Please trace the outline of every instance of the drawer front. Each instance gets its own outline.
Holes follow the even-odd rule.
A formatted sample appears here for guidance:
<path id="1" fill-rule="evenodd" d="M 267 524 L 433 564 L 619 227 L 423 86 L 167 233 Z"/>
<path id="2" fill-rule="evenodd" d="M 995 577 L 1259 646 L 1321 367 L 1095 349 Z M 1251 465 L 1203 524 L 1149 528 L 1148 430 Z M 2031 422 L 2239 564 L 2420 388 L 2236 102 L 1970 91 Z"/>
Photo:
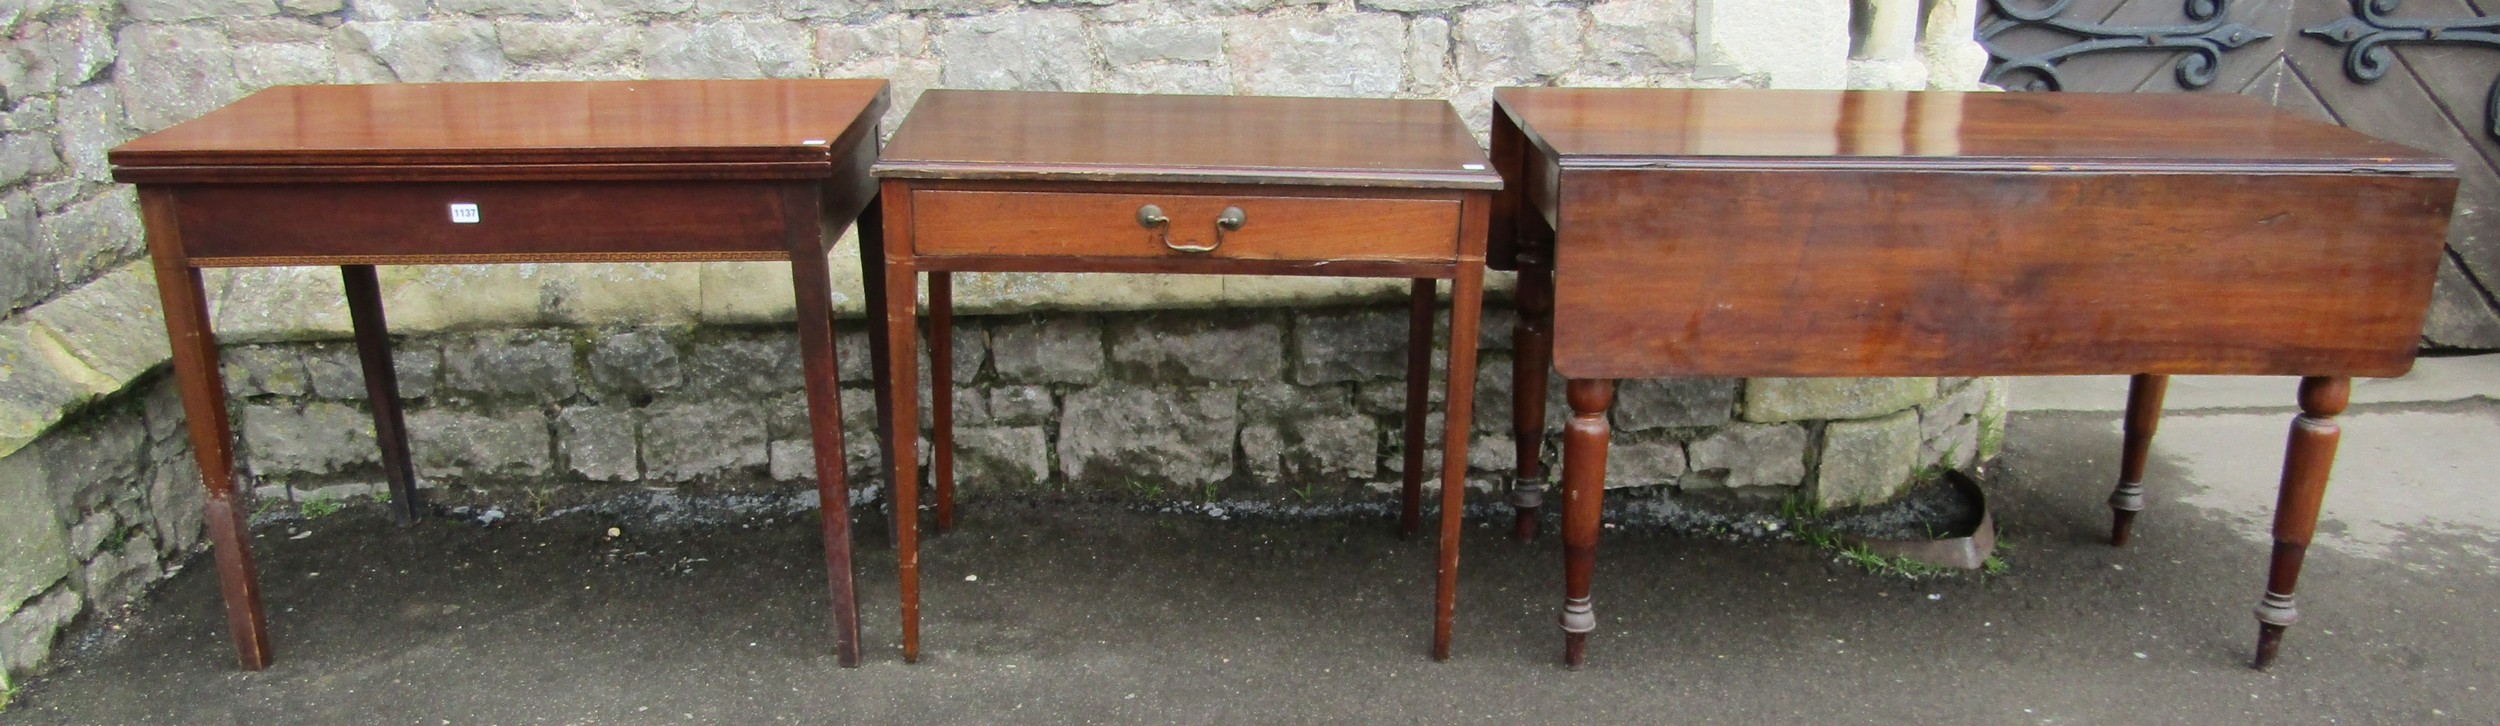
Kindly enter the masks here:
<path id="1" fill-rule="evenodd" d="M 1309 261 L 1450 261 L 1456 258 L 1460 218 L 1458 200 L 1331 197 L 922 190 L 911 193 L 914 252 L 924 256 L 1173 258 Z M 1151 227 L 1141 222 L 1141 210 L 1152 205 L 1166 222 Z M 1219 222 L 1231 210 L 1239 210 L 1237 229 L 1225 229 Z"/>
<path id="2" fill-rule="evenodd" d="M 200 265 L 341 261 L 397 263 L 479 261 L 562 260 L 786 259 L 792 184 L 732 181 L 728 182 L 579 182 L 200 185 L 180 188 L 175 196 L 186 252 Z"/>

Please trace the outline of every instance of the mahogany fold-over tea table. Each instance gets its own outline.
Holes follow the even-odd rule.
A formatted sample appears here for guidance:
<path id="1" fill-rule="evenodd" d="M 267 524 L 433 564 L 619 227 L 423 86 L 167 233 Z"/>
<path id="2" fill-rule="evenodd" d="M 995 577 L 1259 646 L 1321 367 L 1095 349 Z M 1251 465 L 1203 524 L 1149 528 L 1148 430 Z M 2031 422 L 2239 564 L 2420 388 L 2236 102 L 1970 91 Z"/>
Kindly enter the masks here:
<path id="1" fill-rule="evenodd" d="M 1391 277 L 1412 279 L 1402 529 L 1418 528 L 1426 396 L 1437 279 L 1452 279 L 1442 506 L 1434 658 L 1447 658 L 1456 572 L 1469 421 L 1490 195 L 1502 183 L 1449 104 L 1440 101 L 1136 95 L 935 90 L 921 96 L 879 162 L 884 236 L 863 221 L 862 250 L 869 307 L 884 317 L 871 334 L 892 481 L 916 483 L 918 279 L 928 272 L 935 512 L 940 532 L 953 525 L 951 298 L 953 272 L 1090 272 Z M 918 486 L 895 487 L 905 659 L 916 660 L 919 649 Z"/>
<path id="2" fill-rule="evenodd" d="M 197 119 L 132 141 L 110 152 L 116 180 L 136 184 L 172 347 L 173 364 L 207 494 L 207 519 L 231 632 L 244 669 L 264 669 L 272 657 L 243 514 L 234 500 L 231 430 L 200 268 L 338 264 L 363 368 L 395 520 L 410 521 L 420 513 L 374 265 L 563 262 L 781 261 L 791 263 L 840 663 L 857 665 L 858 637 L 830 309 L 829 248 L 844 226 L 875 209 L 868 167 L 878 153 L 877 122 L 888 105 L 882 80 L 739 80 L 272 87 Z"/>
<path id="3" fill-rule="evenodd" d="M 1933 376 L 2133 374 L 2112 540 L 2123 545 L 2143 500 L 2143 464 L 2169 374 L 2248 374 L 2302 376 L 2282 482 L 2255 664 L 2264 668 L 2295 618 L 2293 588 L 2316 521 L 2352 376 L 2400 376 L 2414 359 L 2457 183 L 2446 159 L 2229 95 L 1517 89 L 1496 91 L 1491 153 L 1504 178 L 1487 259 L 1519 270 L 1515 413 L 1520 537 L 1534 536 L 1548 366 L 1567 380 L 1563 463 L 1566 663 L 1578 665 L 1595 622 L 1590 593 L 1615 379 L 1681 376 Z"/>

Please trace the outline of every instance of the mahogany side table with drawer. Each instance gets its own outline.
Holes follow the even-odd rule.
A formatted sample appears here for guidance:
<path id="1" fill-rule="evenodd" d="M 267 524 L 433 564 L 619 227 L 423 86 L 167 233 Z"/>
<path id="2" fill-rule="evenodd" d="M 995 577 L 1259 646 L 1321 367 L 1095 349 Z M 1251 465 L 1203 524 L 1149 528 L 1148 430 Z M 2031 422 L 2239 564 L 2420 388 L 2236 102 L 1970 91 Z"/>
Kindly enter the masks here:
<path id="1" fill-rule="evenodd" d="M 1614 379 L 1682 376 L 1809 377 L 2133 374 L 2111 540 L 2122 546 L 2143 503 L 2142 470 L 2169 374 L 2302 376 L 2276 517 L 2255 665 L 2269 664 L 2294 619 L 2293 588 L 2316 523 L 2352 376 L 2400 376 L 2413 362 L 2458 183 L 2448 159 L 2228 95 L 1541 89 L 1497 90 L 1491 152 L 1509 185 L 1498 201 L 1490 261 L 1520 270 L 1516 417 L 1520 486 L 1535 491 L 1547 367 L 1565 377 L 1571 414 L 1563 439 L 1566 663 L 1578 665 L 1595 620 L 1590 598 Z M 1518 533 L 1533 537 L 1535 509 L 1522 505 Z"/>
<path id="2" fill-rule="evenodd" d="M 1424 432 L 1436 279 L 1452 280 L 1437 596 L 1432 655 L 1445 660 L 1450 641 L 1483 269 L 1491 195 L 1502 183 L 1453 109 L 1442 101 L 1144 95 L 934 90 L 922 95 L 873 170 L 881 184 L 884 236 L 861 236 L 869 305 L 885 322 L 871 327 L 889 461 L 895 489 L 905 659 L 916 660 L 920 652 L 916 360 L 919 273 L 928 272 L 934 470 L 937 528 L 953 525 L 951 350 L 952 272 L 1084 272 L 1392 277 L 1412 279 L 1401 530 L 1412 534 L 1419 526 Z"/>
<path id="3" fill-rule="evenodd" d="M 267 89 L 197 119 L 139 138 L 109 152 L 116 180 L 137 185 L 188 426 L 207 491 L 207 520 L 231 634 L 244 669 L 266 668 L 272 658 L 247 530 L 234 497 L 231 427 L 199 269 L 210 267 L 340 265 L 396 520 L 411 521 L 420 514 L 375 265 L 588 262 L 787 261 L 793 272 L 839 661 L 853 667 L 859 656 L 827 258 L 832 242 L 852 219 L 876 227 L 869 163 L 875 159 L 888 85 L 882 80 L 734 80 L 296 86 Z"/>

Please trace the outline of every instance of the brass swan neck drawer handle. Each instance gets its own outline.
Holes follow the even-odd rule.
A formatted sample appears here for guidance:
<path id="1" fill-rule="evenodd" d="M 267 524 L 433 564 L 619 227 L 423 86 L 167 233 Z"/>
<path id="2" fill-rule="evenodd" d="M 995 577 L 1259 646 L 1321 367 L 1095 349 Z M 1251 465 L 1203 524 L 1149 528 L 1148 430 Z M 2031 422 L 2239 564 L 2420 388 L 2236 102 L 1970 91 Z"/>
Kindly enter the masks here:
<path id="1" fill-rule="evenodd" d="M 1222 245 L 1225 233 L 1238 231 L 1246 225 L 1246 213 L 1240 207 L 1226 207 L 1215 220 L 1217 229 L 1215 244 L 1199 245 L 1175 243 L 1170 236 L 1170 221 L 1159 205 L 1149 204 L 1140 207 L 1137 213 L 1137 220 L 1141 227 L 1156 231 L 1159 238 L 1166 247 L 1176 251 L 1195 254 L 1212 252 Z"/>

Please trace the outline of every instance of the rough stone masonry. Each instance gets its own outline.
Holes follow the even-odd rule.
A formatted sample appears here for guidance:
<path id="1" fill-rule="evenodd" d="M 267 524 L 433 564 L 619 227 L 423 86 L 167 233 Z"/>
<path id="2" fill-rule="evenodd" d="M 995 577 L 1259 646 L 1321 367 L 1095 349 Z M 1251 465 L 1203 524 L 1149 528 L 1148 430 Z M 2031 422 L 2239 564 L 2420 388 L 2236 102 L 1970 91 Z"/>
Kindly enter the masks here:
<path id="1" fill-rule="evenodd" d="M 999 495 L 1331 501 L 1380 498 L 1399 487 L 1406 313 L 1390 306 L 1356 308 L 981 316 L 961 319 L 954 337 L 959 481 L 965 499 Z M 749 328 L 526 329 L 446 334 L 402 340 L 397 353 L 418 475 L 444 498 L 550 506 L 632 486 L 731 492 L 806 480 L 813 463 L 792 331 L 768 326 Z M 1969 468 L 1994 452 L 2005 404 L 1995 379 L 1686 379 L 1624 382 L 1614 416 L 1619 438 L 1607 485 L 1778 498 L 1804 493 L 1834 507 L 1884 502 L 1922 469 Z M 294 500 L 375 491 L 382 476 L 351 343 L 242 345 L 224 360 L 243 441 L 242 465 L 266 496 Z M 1479 488 L 1491 488 L 1512 470 L 1508 313 L 1497 310 L 1486 332 L 1470 467 Z M 880 481 L 863 333 L 841 337 L 845 443 L 855 483 Z M 1560 435 L 1559 395 L 1548 405 L 1549 436 Z"/>
<path id="2" fill-rule="evenodd" d="M 643 78 L 880 77 L 895 83 L 894 127 L 923 88 L 938 87 L 1448 98 L 1481 133 L 1493 87 L 1511 85 L 1972 88 L 1985 57 L 1970 37 L 1978 0 L 1779 2 L 1768 0 L 1144 0 L 0 0 L 0 671 L 40 668 L 66 624 L 116 608 L 195 554 L 200 526 L 198 476 L 164 372 L 167 350 L 133 193 L 111 181 L 106 149 L 279 84 Z M 1402 337 L 1394 282 L 970 274 L 960 281 L 960 443 L 967 497 L 1009 493 L 1186 497 L 1373 497 L 1396 480 Z M 385 268 L 383 276 L 420 474 L 444 496 L 512 506 L 635 488 L 796 487 L 805 461 L 786 269 L 768 263 Z M 1622 386 L 1614 485 L 1813 494 L 1836 502 L 1879 500 L 1922 466 L 1965 465 L 1991 448 L 2001 389 L 1985 380 L 1657 381 Z M 290 268 L 209 274 L 246 479 L 280 505 L 365 491 L 380 479 L 334 269 Z M 846 338 L 848 454 L 864 478 L 873 452 L 856 335 Z M 1507 318 L 1489 319 L 1479 411 L 1507 411 Z M 1508 431 L 1481 415 L 1473 469 L 1485 485 L 1508 473 Z M 837 253 L 837 309 L 858 316 L 857 266 Z"/>

